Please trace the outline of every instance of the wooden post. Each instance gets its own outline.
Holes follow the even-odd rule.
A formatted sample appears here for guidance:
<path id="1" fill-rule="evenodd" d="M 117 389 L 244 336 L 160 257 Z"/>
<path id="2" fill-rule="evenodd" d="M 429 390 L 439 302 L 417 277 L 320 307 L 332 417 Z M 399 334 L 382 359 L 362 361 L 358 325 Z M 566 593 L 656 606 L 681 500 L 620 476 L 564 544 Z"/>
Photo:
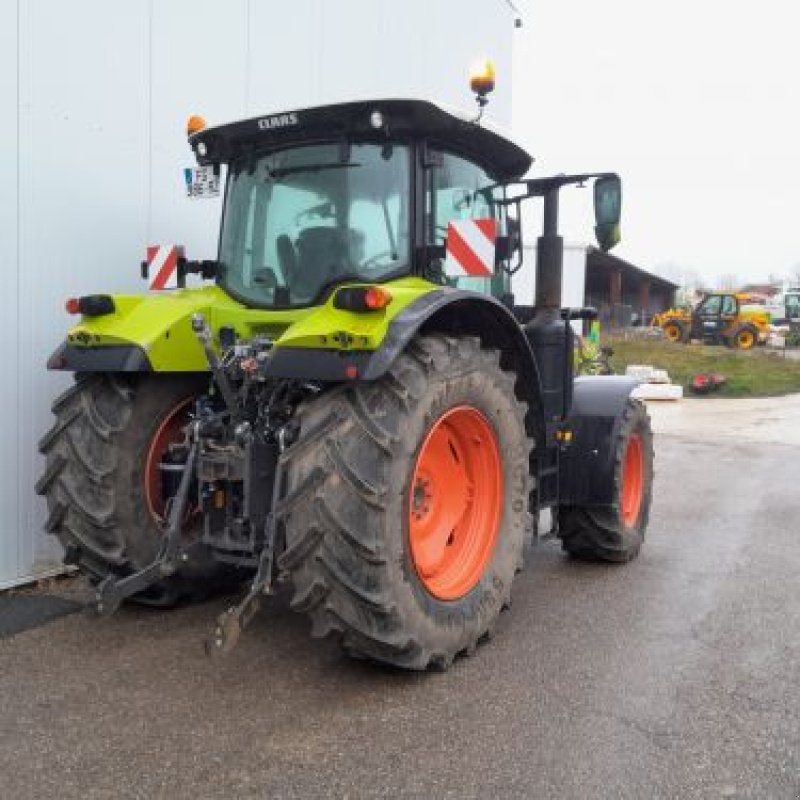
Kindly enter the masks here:
<path id="1" fill-rule="evenodd" d="M 618 306 L 622 303 L 622 269 L 612 269 L 610 273 L 610 288 L 609 292 L 610 298 L 610 314 L 609 327 L 616 327 L 619 316 Z"/>
<path id="2" fill-rule="evenodd" d="M 643 279 L 639 287 L 639 297 L 638 302 L 639 308 L 638 310 L 641 316 L 641 324 L 645 324 L 648 322 L 650 314 L 650 294 L 651 282 L 647 279 Z"/>

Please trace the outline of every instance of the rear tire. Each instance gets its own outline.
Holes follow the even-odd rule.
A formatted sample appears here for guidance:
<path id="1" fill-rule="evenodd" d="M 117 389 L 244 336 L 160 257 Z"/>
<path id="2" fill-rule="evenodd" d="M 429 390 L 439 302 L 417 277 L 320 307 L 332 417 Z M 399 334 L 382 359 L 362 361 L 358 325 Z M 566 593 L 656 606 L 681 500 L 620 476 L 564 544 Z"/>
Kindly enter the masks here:
<path id="1" fill-rule="evenodd" d="M 614 445 L 614 482 L 615 502 L 613 508 L 604 510 L 576 507 L 561 507 L 558 512 L 559 534 L 564 550 L 577 558 L 594 561 L 627 562 L 636 557 L 641 547 L 648 522 L 652 496 L 653 468 L 653 440 L 649 417 L 643 404 L 630 398 L 626 403 Z"/>
<path id="2" fill-rule="evenodd" d="M 311 617 L 313 637 L 338 634 L 344 649 L 352 655 L 408 669 L 446 668 L 458 654 L 471 652 L 492 627 L 503 606 L 509 605 L 512 579 L 521 566 L 524 535 L 532 527 L 528 510 L 530 441 L 525 430 L 526 405 L 514 397 L 515 376 L 499 368 L 499 351 L 481 349 L 478 338 L 417 337 L 379 381 L 339 387 L 298 409 L 299 438 L 284 454 L 288 486 L 278 509 L 284 520 L 285 548 L 277 563 L 293 583 L 292 608 Z M 472 421 L 480 419 L 473 445 L 498 454 L 497 470 L 502 472 L 497 495 L 499 513 L 492 542 L 482 557 L 464 556 L 474 571 L 464 570 L 462 588 L 451 582 L 448 599 L 442 599 L 415 559 L 412 529 L 425 493 L 417 482 L 419 455 L 440 425 L 462 409 Z M 462 520 L 480 518 L 479 500 L 472 499 Z M 479 470 L 472 473 L 475 497 L 483 490 Z M 447 462 L 448 444 L 457 463 L 454 439 L 438 450 Z M 491 431 L 492 444 L 480 441 L 480 431 Z M 453 543 L 456 525 L 441 552 Z M 458 493 L 457 481 L 442 482 Z"/>
<path id="3" fill-rule="evenodd" d="M 65 563 L 77 564 L 95 583 L 110 575 L 122 577 L 149 565 L 157 553 L 164 530 L 148 509 L 144 474 L 148 451 L 163 422 L 179 404 L 200 394 L 208 385 L 208 377 L 194 374 L 129 376 L 108 374 L 80 376 L 74 385 L 52 403 L 57 422 L 38 445 L 46 460 L 45 471 L 36 486 L 37 493 L 46 497 L 49 514 L 45 528 L 58 537 L 65 549 Z M 131 599 L 153 605 L 170 605 L 187 596 L 199 597 L 246 577 L 240 572 L 222 567 L 201 551 L 175 574 Z"/>
<path id="4" fill-rule="evenodd" d="M 745 324 L 739 327 L 731 333 L 729 338 L 730 344 L 733 348 L 741 350 L 751 350 L 758 344 L 759 338 L 758 330 L 754 326 Z"/>

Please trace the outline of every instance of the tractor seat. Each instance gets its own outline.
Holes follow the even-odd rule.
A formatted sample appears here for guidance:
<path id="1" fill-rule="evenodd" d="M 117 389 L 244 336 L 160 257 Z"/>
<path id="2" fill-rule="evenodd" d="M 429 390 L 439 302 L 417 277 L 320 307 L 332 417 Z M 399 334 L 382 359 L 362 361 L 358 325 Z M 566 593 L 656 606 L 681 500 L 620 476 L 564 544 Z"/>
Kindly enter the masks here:
<path id="1" fill-rule="evenodd" d="M 296 247 L 298 259 L 298 268 L 302 273 L 333 274 L 347 269 L 350 260 L 347 238 L 340 229 L 329 227 L 310 227 L 301 231 L 296 241 Z"/>
<path id="2" fill-rule="evenodd" d="M 358 230 L 318 226 L 307 228 L 301 231 L 295 243 L 297 259 L 292 282 L 292 290 L 295 294 L 309 298 L 317 293 L 322 286 L 335 280 L 339 277 L 353 272 L 360 262 L 363 251 L 363 234 Z"/>

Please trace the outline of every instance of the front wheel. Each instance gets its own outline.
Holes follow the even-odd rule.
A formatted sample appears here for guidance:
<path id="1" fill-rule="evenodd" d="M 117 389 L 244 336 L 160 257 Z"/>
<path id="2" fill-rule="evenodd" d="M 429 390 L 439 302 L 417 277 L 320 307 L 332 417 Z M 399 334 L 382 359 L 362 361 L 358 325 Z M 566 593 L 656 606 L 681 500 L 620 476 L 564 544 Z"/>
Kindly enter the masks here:
<path id="1" fill-rule="evenodd" d="M 641 547 L 648 521 L 652 496 L 653 470 L 653 440 L 649 417 L 643 403 L 630 398 L 625 405 L 613 444 L 614 450 L 614 502 L 612 507 L 607 509 L 572 507 L 562 507 L 558 509 L 559 531 L 563 549 L 570 554 L 581 559 L 626 562 L 636 557 Z"/>
<path id="2" fill-rule="evenodd" d="M 448 666 L 459 653 L 471 651 L 509 602 L 513 577 L 521 565 L 524 534 L 531 527 L 528 510 L 530 441 L 525 430 L 526 407 L 514 394 L 515 375 L 500 368 L 499 351 L 482 349 L 477 338 L 418 337 L 379 381 L 338 388 L 313 400 L 299 410 L 300 436 L 284 455 L 287 472 L 286 493 L 279 506 L 284 518 L 285 550 L 277 561 L 294 585 L 292 608 L 310 615 L 313 635 L 339 634 L 343 647 L 353 655 L 411 669 Z"/>

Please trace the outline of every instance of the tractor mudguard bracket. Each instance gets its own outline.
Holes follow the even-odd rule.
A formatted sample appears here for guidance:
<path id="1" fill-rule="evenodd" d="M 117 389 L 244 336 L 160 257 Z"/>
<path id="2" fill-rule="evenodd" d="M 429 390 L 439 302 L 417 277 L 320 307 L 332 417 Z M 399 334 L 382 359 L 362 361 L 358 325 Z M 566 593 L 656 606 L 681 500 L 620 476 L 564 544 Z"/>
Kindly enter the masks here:
<path id="1" fill-rule="evenodd" d="M 100 616 L 109 616 L 114 613 L 125 599 L 140 592 L 176 571 L 181 561 L 188 560 L 190 548 L 197 542 L 192 542 L 186 548 L 181 545 L 181 535 L 182 523 L 189 497 L 189 491 L 194 471 L 199 444 L 195 441 L 189 451 L 177 493 L 170 512 L 169 525 L 158 554 L 152 563 L 140 570 L 121 579 L 117 579 L 110 575 L 98 585 L 93 603 L 89 608 Z"/>

